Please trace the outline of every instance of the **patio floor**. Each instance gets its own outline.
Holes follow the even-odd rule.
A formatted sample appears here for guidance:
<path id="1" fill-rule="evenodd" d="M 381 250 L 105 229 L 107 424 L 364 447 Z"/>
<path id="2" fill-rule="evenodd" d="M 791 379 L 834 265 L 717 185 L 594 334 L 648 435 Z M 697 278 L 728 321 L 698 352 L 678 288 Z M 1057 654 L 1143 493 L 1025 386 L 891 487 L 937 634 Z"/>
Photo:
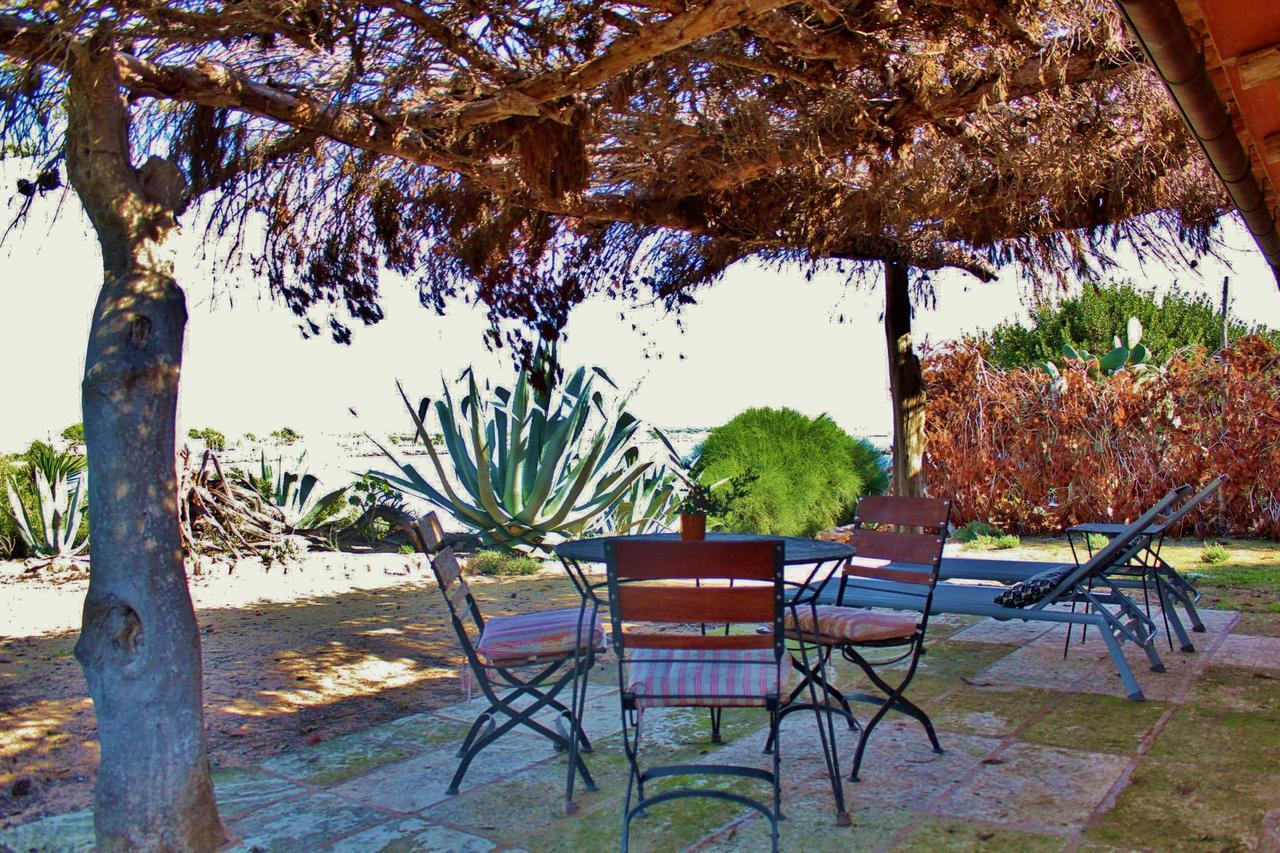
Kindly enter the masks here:
<path id="1" fill-rule="evenodd" d="M 1127 702 L 1096 634 L 1062 658 L 1062 628 L 957 618 L 932 622 L 930 650 L 910 693 L 927 704 L 947 752 L 934 756 L 916 722 L 891 717 L 871 741 L 861 783 L 845 784 L 854 826 L 837 828 L 811 714 L 793 714 L 783 727 L 784 810 L 783 849 L 1180 850 L 1280 850 L 1280 637 L 1243 634 L 1234 611 L 1202 611 L 1209 633 L 1194 636 L 1200 650 L 1192 655 L 1160 648 L 1169 671 L 1152 674 L 1134 649 L 1129 654 L 1149 701 Z M 565 760 L 538 736 L 511 733 L 476 759 L 457 797 L 443 794 L 456 763 L 455 748 L 480 704 L 461 704 L 407 717 L 215 775 L 222 814 L 239 850 L 494 850 L 611 849 L 617 842 L 625 773 L 612 660 L 606 658 L 593 673 L 585 725 L 597 748 L 586 757 L 600 790 L 579 793 L 577 815 L 562 815 Z M 755 815 L 715 800 L 689 800 L 656 808 L 633 825 L 636 850 L 735 850 L 767 847 L 768 825 Z M 741 709 L 725 714 L 725 744 L 710 745 L 705 712 L 650 710 L 645 717 L 646 754 L 658 760 L 759 762 L 763 767 L 764 714 Z M 77 811 L 0 832 L 0 847 L 14 851 L 91 849 L 91 814 Z M 1280 619 L 1249 623 L 1254 632 L 1280 635 Z M 841 744 L 846 766 L 856 740 L 848 733 Z"/>

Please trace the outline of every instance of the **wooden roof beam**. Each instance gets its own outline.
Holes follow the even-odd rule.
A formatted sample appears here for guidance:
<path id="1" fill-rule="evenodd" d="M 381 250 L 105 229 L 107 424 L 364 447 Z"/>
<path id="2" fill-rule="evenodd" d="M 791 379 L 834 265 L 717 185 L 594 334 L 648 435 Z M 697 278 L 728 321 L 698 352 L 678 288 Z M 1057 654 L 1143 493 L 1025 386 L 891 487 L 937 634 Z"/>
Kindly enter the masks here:
<path id="1" fill-rule="evenodd" d="M 1280 42 L 1268 47 L 1245 54 L 1237 58 L 1236 65 L 1240 78 L 1242 88 L 1246 90 L 1270 81 L 1280 79 Z"/>

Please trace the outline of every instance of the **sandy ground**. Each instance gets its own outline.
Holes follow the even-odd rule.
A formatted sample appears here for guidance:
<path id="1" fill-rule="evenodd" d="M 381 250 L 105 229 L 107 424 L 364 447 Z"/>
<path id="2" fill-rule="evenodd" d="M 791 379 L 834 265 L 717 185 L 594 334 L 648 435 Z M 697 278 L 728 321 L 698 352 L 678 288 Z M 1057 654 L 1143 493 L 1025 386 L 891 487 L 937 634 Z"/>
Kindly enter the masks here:
<path id="1" fill-rule="evenodd" d="M 421 558 L 414 555 L 316 553 L 268 570 L 259 561 L 206 565 L 189 580 L 201 627 L 204 658 L 206 722 L 212 760 L 219 767 L 240 765 L 306 743 L 316 743 L 378 722 L 462 700 L 456 644 L 440 612 L 443 604 Z M 0 562 L 0 749 L 0 824 L 9 825 L 89 805 L 97 752 L 92 705 L 73 651 L 87 580 L 87 567 L 83 564 L 32 577 L 21 562 Z M 516 579 L 473 579 L 475 592 L 492 614 L 571 601 L 572 592 L 562 568 L 552 564 L 539 576 Z"/>

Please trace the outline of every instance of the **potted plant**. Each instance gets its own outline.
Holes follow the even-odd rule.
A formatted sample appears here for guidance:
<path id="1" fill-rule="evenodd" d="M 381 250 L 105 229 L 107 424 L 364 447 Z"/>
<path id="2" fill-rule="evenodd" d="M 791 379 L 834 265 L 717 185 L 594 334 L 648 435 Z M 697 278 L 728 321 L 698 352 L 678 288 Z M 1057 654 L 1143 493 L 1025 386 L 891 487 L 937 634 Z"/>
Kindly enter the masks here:
<path id="1" fill-rule="evenodd" d="M 678 506 L 680 517 L 680 532 L 682 540 L 696 541 L 705 539 L 707 515 L 717 512 L 720 507 L 720 502 L 712 493 L 712 487 L 703 485 L 695 481 L 691 481 L 684 496 Z"/>

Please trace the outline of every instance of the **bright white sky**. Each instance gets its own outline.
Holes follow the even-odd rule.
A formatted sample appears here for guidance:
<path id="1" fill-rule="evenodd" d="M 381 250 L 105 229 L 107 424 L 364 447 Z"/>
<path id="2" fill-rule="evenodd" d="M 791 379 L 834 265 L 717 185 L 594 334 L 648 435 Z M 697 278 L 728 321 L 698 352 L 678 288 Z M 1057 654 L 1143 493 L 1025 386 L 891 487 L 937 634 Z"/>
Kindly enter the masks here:
<path id="1" fill-rule="evenodd" d="M 599 363 L 625 389 L 640 383 L 631 411 L 663 427 L 718 425 L 750 405 L 790 406 L 809 414 L 827 413 L 853 434 L 884 434 L 890 425 L 879 284 L 854 291 L 834 274 L 807 282 L 798 270 L 779 272 L 741 264 L 684 311 L 684 333 L 659 309 L 627 310 L 627 320 L 619 319 L 620 304 L 601 299 L 581 305 L 572 316 L 562 353 L 565 363 Z M 179 428 L 212 426 L 233 437 L 250 430 L 261 435 L 286 424 L 302 432 L 408 431 L 409 425 L 393 384 L 401 378 L 412 396 L 437 395 L 441 375 L 452 378 L 469 362 L 494 378 L 510 374 L 506 353 L 488 353 L 482 345 L 483 312 L 460 303 L 443 319 L 419 306 L 413 286 L 388 274 L 382 283 L 387 318 L 375 327 L 356 329 L 352 346 L 339 346 L 325 337 L 302 340 L 291 312 L 267 299 L 265 287 L 247 270 L 215 288 L 192 235 L 180 244 L 179 268 L 190 311 Z M 37 219 L 0 248 L 0 451 L 12 451 L 80 420 L 78 392 L 90 317 L 102 273 L 97 245 L 72 194 L 54 225 Z M 939 276 L 937 307 L 917 310 L 917 332 L 940 342 L 1025 314 L 1020 285 L 1011 271 L 989 286 L 956 271 Z M 1235 318 L 1280 327 L 1280 295 L 1267 268 L 1241 228 L 1232 224 L 1227 235 L 1233 269 L 1206 262 L 1198 273 L 1180 273 L 1182 287 L 1219 294 L 1223 275 L 1231 274 Z M 1167 288 L 1175 274 L 1133 264 L 1119 275 Z M 349 406 L 362 414 L 358 424 L 347 412 Z"/>

